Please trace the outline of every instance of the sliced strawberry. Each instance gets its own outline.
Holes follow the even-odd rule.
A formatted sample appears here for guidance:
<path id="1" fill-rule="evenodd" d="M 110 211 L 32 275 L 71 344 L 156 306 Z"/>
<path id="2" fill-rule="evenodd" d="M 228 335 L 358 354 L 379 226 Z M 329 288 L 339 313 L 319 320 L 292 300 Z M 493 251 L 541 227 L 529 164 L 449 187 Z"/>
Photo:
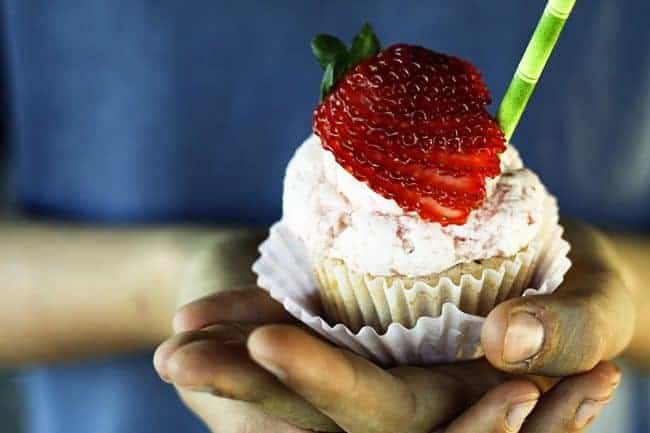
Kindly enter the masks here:
<path id="1" fill-rule="evenodd" d="M 404 210 L 417 212 L 422 218 L 442 224 L 464 224 L 470 212 L 484 202 L 486 178 L 500 174 L 499 154 L 505 150 L 504 135 L 485 108 L 492 101 L 477 69 L 463 60 L 410 45 L 395 45 L 359 64 L 348 71 L 314 112 L 314 130 L 325 148 L 333 153 L 341 166 L 383 196 L 396 201 Z"/>

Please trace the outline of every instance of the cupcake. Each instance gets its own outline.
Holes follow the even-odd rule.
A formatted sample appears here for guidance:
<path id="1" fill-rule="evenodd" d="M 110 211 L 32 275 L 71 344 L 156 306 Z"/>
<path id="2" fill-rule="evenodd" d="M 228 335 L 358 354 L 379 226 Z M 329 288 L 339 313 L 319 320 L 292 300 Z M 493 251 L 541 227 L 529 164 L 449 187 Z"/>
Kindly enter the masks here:
<path id="1" fill-rule="evenodd" d="M 536 175 L 524 166 L 515 148 L 507 143 L 500 127 L 485 108 L 491 103 L 490 94 L 477 69 L 466 61 L 416 46 L 400 44 L 381 50 L 376 37 L 366 25 L 348 50 L 332 36 L 318 36 L 313 43 L 314 52 L 325 68 L 321 101 L 313 115 L 313 134 L 299 147 L 288 166 L 284 182 L 283 223 L 305 247 L 318 288 L 326 319 L 332 324 L 342 323 L 355 333 L 367 325 L 382 333 L 394 322 L 412 328 L 421 317 L 440 317 L 444 304 L 452 304 L 465 313 L 482 317 L 503 300 L 522 295 L 527 287 L 553 228 L 557 225 L 557 205 Z"/>

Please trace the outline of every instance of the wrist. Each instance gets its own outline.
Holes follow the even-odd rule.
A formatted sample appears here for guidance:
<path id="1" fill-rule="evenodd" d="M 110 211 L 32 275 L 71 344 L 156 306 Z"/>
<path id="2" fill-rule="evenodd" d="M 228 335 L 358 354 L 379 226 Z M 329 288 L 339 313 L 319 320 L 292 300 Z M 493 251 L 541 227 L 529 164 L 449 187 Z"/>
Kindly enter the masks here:
<path id="1" fill-rule="evenodd" d="M 155 263 L 156 270 L 153 274 L 158 282 L 159 305 L 154 328 L 158 338 L 167 338 L 172 331 L 171 323 L 174 312 L 178 307 L 201 297 L 218 292 L 232 289 L 255 283 L 255 277 L 251 269 L 252 264 L 257 256 L 257 249 L 264 236 L 264 230 L 239 228 L 187 228 L 163 230 L 158 233 L 156 242 L 152 242 L 152 259 Z"/>
<path id="2" fill-rule="evenodd" d="M 650 309 L 650 294 L 647 288 L 647 281 L 650 281 L 650 270 L 647 263 L 647 258 L 650 254 L 650 239 L 639 235 L 619 234 L 610 234 L 609 236 L 618 254 L 621 272 L 625 282 L 629 288 L 637 311 L 637 318 L 634 336 L 625 354 L 627 358 L 643 368 L 650 368 L 650 322 L 642 319 Z"/>

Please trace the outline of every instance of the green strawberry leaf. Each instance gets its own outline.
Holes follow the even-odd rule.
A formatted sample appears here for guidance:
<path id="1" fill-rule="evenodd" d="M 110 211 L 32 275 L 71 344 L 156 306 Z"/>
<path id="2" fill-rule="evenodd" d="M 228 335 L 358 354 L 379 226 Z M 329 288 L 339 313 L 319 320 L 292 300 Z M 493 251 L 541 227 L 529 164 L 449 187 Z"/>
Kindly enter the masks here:
<path id="1" fill-rule="evenodd" d="M 322 80 L 321 84 L 320 99 L 322 101 L 328 93 L 329 93 L 335 82 L 334 77 L 334 63 L 329 63 L 326 67 Z"/>
<path id="2" fill-rule="evenodd" d="M 339 39 L 333 36 L 325 34 L 319 34 L 312 40 L 311 45 L 312 50 L 319 63 L 324 70 L 324 73 L 321 84 L 321 100 L 329 93 L 334 86 L 345 74 L 350 69 L 362 61 L 367 59 L 377 54 L 381 49 L 379 40 L 369 24 L 365 23 L 353 40 L 351 49 L 349 51 L 344 43 Z"/>
<path id="3" fill-rule="evenodd" d="M 325 34 L 319 34 L 312 40 L 311 45 L 312 50 L 315 55 L 324 71 L 329 64 L 343 61 L 347 61 L 348 53 L 346 46 L 341 40 L 333 36 Z"/>
<path id="4" fill-rule="evenodd" d="M 381 50 L 381 45 L 378 38 L 369 23 L 365 23 L 353 40 L 349 56 L 349 65 L 351 67 L 377 54 Z"/>

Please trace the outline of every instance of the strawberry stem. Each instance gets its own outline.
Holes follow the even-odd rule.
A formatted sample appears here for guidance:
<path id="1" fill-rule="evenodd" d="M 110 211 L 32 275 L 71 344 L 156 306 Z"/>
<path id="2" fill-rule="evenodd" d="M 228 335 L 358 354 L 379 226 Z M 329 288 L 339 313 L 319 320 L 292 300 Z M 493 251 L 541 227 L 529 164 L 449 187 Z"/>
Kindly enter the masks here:
<path id="1" fill-rule="evenodd" d="M 497 113 L 497 120 L 507 140 L 511 138 L 550 56 L 562 30 L 572 10 L 576 0 L 549 0 L 525 51 L 512 80 L 504 96 Z"/>

